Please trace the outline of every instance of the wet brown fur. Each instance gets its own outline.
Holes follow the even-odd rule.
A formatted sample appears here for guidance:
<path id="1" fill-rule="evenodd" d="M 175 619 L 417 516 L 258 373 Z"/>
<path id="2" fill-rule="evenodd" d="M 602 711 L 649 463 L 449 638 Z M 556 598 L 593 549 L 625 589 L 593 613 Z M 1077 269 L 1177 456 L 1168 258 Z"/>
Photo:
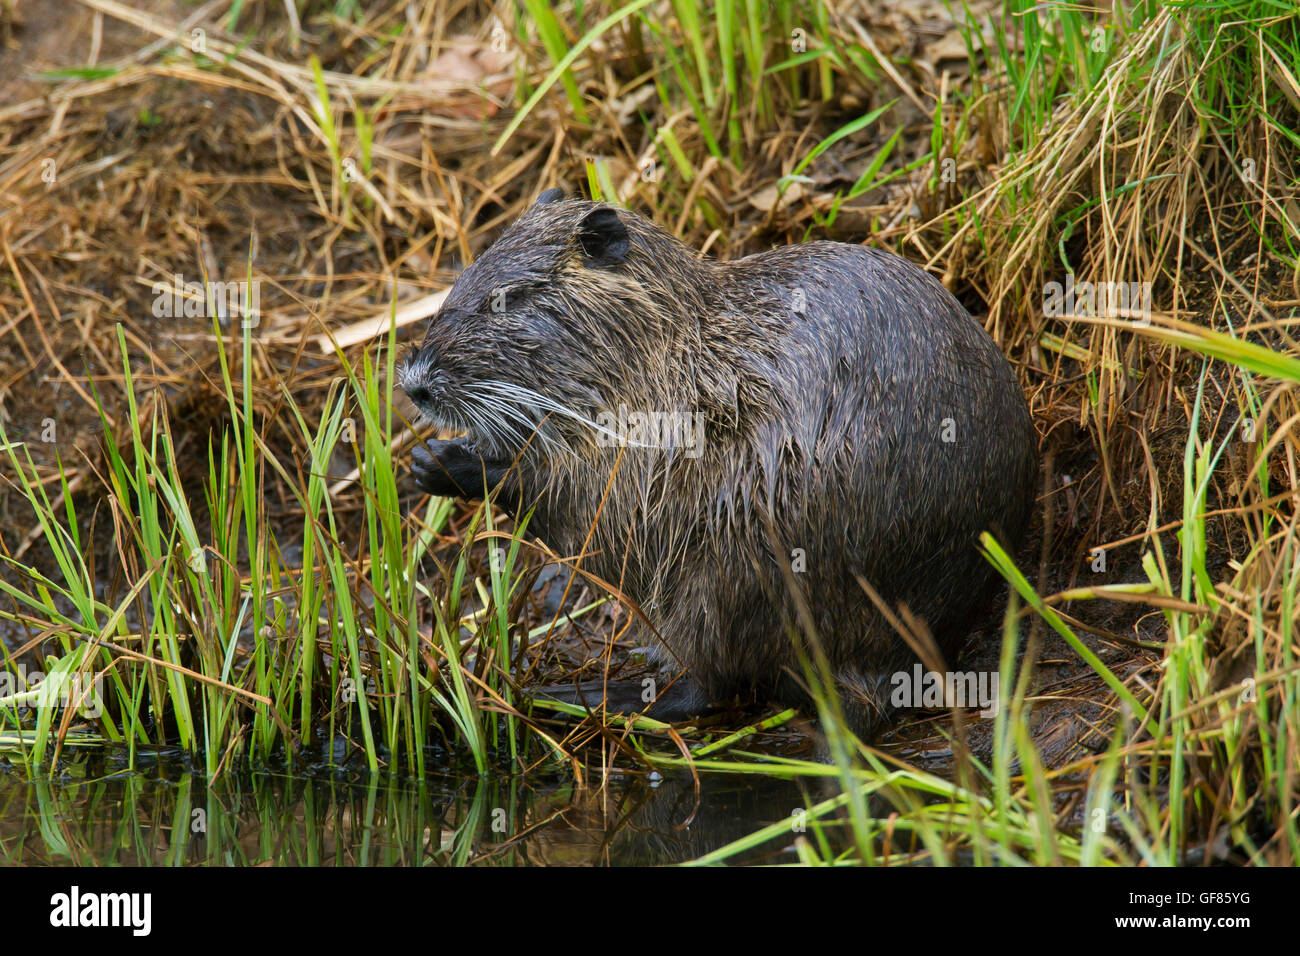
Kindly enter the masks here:
<path id="1" fill-rule="evenodd" d="M 788 624 L 794 617 L 784 569 L 802 553 L 804 570 L 796 575 L 838 680 L 845 711 L 856 730 L 869 736 L 888 713 L 888 678 L 915 658 L 881 619 L 854 577 L 859 573 L 892 605 L 903 603 L 924 620 L 949 654 L 995 590 L 995 575 L 975 547 L 978 534 L 988 528 L 1015 549 L 1028 522 L 1037 470 L 1035 432 L 1015 376 L 995 343 L 938 281 L 902 258 L 870 248 L 822 241 L 780 248 L 727 263 L 706 260 L 641 216 L 597 204 L 546 196 L 460 276 L 419 350 L 402 365 L 402 385 L 432 420 L 469 432 L 466 442 L 422 455 L 417 472 L 426 491 L 473 494 L 483 481 L 444 481 L 458 455 L 493 482 L 516 511 L 535 510 L 528 529 L 560 553 L 594 552 L 583 565 L 633 598 L 710 699 L 751 691 L 780 702 L 803 703 Z M 703 413 L 703 454 L 690 458 L 682 448 L 615 447 L 588 423 L 622 405 L 631 410 Z M 774 552 L 766 526 L 769 516 L 782 550 Z"/>

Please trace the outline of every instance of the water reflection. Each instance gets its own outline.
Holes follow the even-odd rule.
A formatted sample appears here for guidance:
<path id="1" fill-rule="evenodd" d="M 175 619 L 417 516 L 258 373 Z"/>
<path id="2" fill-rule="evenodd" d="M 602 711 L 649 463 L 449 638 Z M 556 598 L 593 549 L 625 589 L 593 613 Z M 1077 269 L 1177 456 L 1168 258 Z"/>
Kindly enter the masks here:
<path id="1" fill-rule="evenodd" d="M 113 772 L 96 760 L 67 765 L 55 779 L 28 780 L 20 771 L 0 769 L 0 865 L 435 865 L 649 865 L 686 862 L 776 821 L 790 818 L 811 800 L 799 783 L 748 776 L 702 776 L 698 793 L 689 774 L 650 781 L 640 776 L 621 777 L 601 789 L 581 788 L 564 776 L 490 779 L 434 776 L 419 780 L 364 775 L 348 778 L 332 775 L 303 776 L 266 772 L 224 775 L 213 781 L 182 767 L 162 764 L 144 771 Z M 738 858 L 750 862 L 788 862 L 794 833 Z"/>

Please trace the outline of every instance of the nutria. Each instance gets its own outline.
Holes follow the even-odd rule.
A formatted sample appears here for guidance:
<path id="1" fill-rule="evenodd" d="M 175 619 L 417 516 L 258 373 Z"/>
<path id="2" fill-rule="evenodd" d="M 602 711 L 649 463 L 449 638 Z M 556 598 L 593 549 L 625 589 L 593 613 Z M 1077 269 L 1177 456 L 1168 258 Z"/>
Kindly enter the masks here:
<path id="1" fill-rule="evenodd" d="M 924 621 L 945 654 L 955 650 L 996 589 L 995 573 L 977 549 L 977 535 L 990 529 L 1010 548 L 1017 547 L 1029 521 L 1036 471 L 1036 433 L 1014 373 L 992 338 L 936 279 L 900 256 L 866 247 L 819 240 L 725 262 L 706 260 L 639 214 L 549 191 L 458 277 L 419 348 L 403 359 L 399 383 L 424 416 L 465 436 L 416 449 L 412 471 L 420 488 L 432 494 L 480 497 L 490 488 L 507 510 L 532 514 L 527 530 L 562 555 L 586 554 L 582 568 L 619 587 L 643 612 L 661 641 L 662 661 L 684 663 L 705 697 L 717 701 L 745 691 L 785 704 L 805 702 L 790 625 L 796 618 L 790 581 L 797 581 L 836 677 L 846 718 L 859 735 L 870 736 L 889 713 L 889 678 L 916 659 L 859 585 L 862 577 L 892 607 L 903 604 Z"/>

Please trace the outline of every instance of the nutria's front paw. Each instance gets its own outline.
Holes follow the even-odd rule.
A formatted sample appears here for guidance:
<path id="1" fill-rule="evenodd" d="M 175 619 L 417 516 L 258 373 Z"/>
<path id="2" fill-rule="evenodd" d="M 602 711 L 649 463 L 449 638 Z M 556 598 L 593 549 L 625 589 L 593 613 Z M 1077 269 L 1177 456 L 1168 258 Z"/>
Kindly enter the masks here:
<path id="1" fill-rule="evenodd" d="M 431 441 L 413 448 L 411 470 L 416 484 L 422 491 L 439 496 L 468 498 L 481 496 L 484 484 L 484 461 L 469 443 L 469 439 L 463 438 Z"/>

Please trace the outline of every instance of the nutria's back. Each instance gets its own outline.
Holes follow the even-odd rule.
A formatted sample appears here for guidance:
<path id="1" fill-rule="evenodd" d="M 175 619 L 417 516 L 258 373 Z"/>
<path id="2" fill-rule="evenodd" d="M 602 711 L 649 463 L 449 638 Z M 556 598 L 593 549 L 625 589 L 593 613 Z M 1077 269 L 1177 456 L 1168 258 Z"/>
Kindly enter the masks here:
<path id="1" fill-rule="evenodd" d="M 781 701 L 798 701 L 796 658 L 784 622 L 795 620 L 787 569 L 793 570 L 839 679 L 846 710 L 860 732 L 870 732 L 886 711 L 887 678 L 913 659 L 903 643 L 881 620 L 856 579 L 861 574 L 892 606 L 902 602 L 927 622 L 948 652 L 992 593 L 994 574 L 974 546 L 979 533 L 990 528 L 1014 549 L 1028 524 L 1036 470 L 1035 433 L 1013 372 L 993 341 L 938 282 L 903 258 L 868 248 L 821 241 L 783 248 L 727 263 L 705 261 L 642 217 L 593 202 L 540 202 L 459 278 L 420 349 L 403 367 L 402 385 L 431 419 L 469 431 L 469 442 L 420 471 L 422 486 L 439 493 L 472 488 L 443 480 L 466 458 L 519 510 L 536 507 L 529 528 L 560 553 L 591 553 L 583 567 L 618 585 L 642 606 L 666 646 L 665 659 L 682 661 L 711 698 L 751 689 Z"/>

